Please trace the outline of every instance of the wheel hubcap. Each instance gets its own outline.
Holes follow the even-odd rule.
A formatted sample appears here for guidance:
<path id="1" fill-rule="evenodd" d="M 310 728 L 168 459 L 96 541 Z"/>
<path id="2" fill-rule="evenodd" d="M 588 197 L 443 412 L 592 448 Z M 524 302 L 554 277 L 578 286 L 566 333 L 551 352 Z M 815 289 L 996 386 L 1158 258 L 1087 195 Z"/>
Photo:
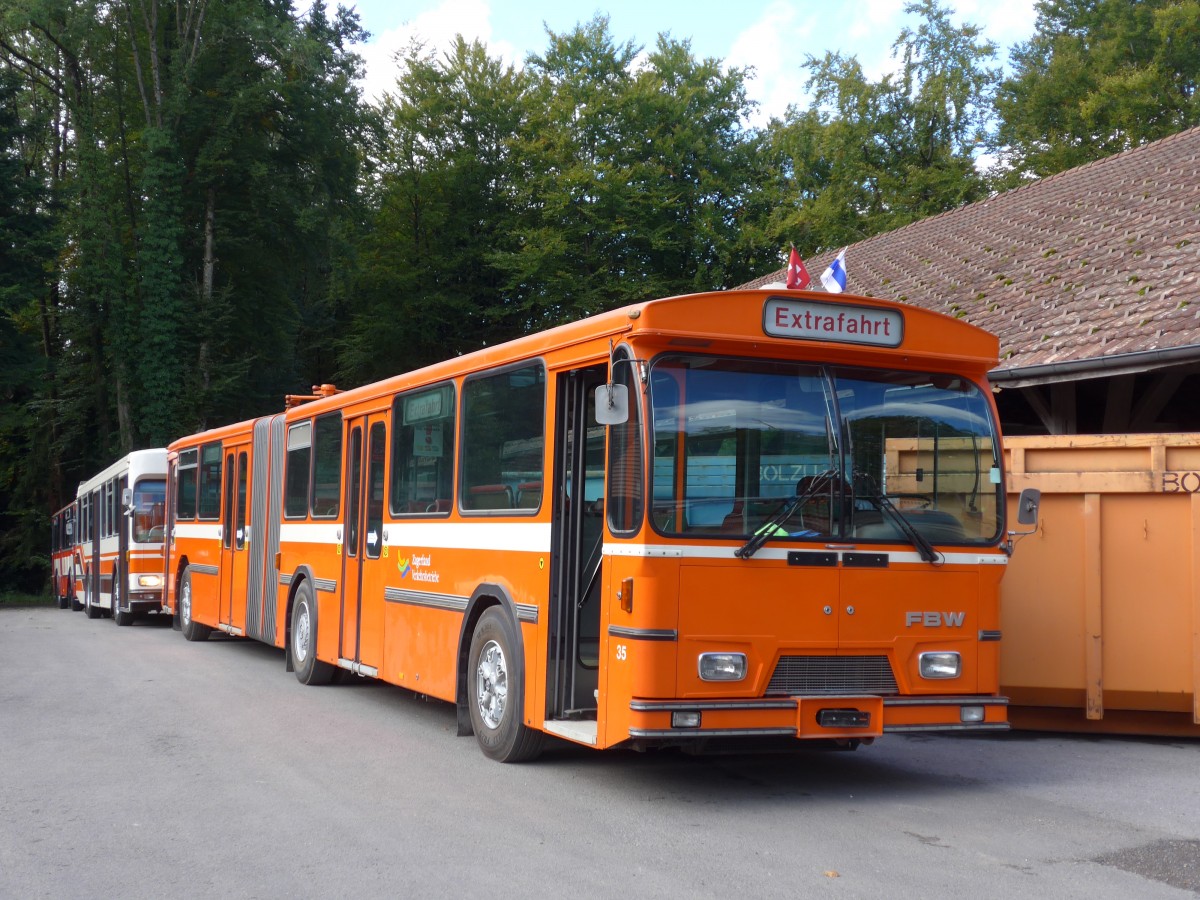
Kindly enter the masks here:
<path id="1" fill-rule="evenodd" d="M 307 604 L 302 603 L 299 609 L 293 636 L 293 656 L 297 662 L 303 663 L 307 656 L 308 643 L 310 639 L 311 625 Z"/>
<path id="2" fill-rule="evenodd" d="M 508 690 L 506 665 L 503 650 L 496 641 L 488 641 L 481 652 L 477 668 L 476 684 L 478 709 L 482 720 L 486 726 L 493 729 L 498 728 L 503 718 Z"/>
<path id="3" fill-rule="evenodd" d="M 183 622 L 186 626 L 190 621 L 190 584 L 185 584 L 181 592 L 180 605 L 180 614 Z"/>

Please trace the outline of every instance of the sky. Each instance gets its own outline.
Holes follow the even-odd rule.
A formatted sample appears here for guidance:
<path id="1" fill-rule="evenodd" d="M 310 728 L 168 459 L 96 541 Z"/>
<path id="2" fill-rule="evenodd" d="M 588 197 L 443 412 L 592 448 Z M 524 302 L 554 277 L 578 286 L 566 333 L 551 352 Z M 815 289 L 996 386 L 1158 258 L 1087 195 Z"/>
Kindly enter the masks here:
<path id="1" fill-rule="evenodd" d="M 457 33 L 487 45 L 491 54 L 518 66 L 529 53 L 542 53 L 547 47 L 546 28 L 560 34 L 600 13 L 609 16 L 611 33 L 618 42 L 632 41 L 636 46 L 652 47 L 660 32 L 679 40 L 690 39 L 695 57 L 717 57 L 732 66 L 755 68 L 747 88 L 760 109 L 752 125 L 763 125 L 771 116 L 781 117 L 790 103 L 805 105 L 803 62 L 808 54 L 820 57 L 828 50 L 857 56 L 869 79 L 877 80 L 897 65 L 890 48 L 904 26 L 916 23 L 903 12 L 905 0 L 623 0 L 607 0 L 601 3 L 575 0 L 340 0 L 358 11 L 363 27 L 373 35 L 369 43 L 357 48 L 368 64 L 364 90 L 374 100 L 393 87 L 397 70 L 392 57 L 418 35 L 428 48 L 445 48 Z M 997 65 L 1006 61 L 1011 46 L 1032 36 L 1036 15 L 1034 0 L 949 0 L 955 23 L 970 22 L 983 28 L 983 37 L 998 45 Z"/>

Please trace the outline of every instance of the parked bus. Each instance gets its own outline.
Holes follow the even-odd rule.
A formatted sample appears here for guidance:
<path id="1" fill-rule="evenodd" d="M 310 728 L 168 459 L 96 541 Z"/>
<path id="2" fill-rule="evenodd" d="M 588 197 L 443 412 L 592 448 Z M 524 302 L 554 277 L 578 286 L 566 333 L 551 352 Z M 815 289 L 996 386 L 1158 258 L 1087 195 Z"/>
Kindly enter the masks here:
<path id="1" fill-rule="evenodd" d="M 137 614 L 162 610 L 166 459 L 165 448 L 131 452 L 78 487 L 76 502 L 78 520 L 75 559 L 77 601 L 91 618 L 110 614 L 117 625 L 130 625 Z"/>
<path id="2" fill-rule="evenodd" d="M 1008 558 L 999 430 L 986 372 L 997 363 L 997 339 L 961 321 L 914 307 L 856 296 L 761 290 L 681 296 L 632 305 L 345 392 L 326 386 L 281 413 L 180 439 L 169 447 L 171 528 L 167 601 L 188 640 L 204 640 L 214 629 L 274 644 L 303 683 L 326 683 L 339 671 L 375 678 L 456 704 L 459 734 L 474 733 L 487 756 L 509 762 L 535 756 L 546 734 L 594 748 L 678 746 L 702 751 L 729 743 L 799 746 L 797 738 L 853 747 L 887 733 L 1007 729 L 1006 700 L 998 694 L 999 582 Z"/>
<path id="3" fill-rule="evenodd" d="M 71 503 L 54 513 L 51 518 L 51 533 L 52 593 L 60 609 L 67 609 L 74 597 L 75 581 L 73 567 L 75 544 L 74 530 L 76 504 L 73 500 Z"/>

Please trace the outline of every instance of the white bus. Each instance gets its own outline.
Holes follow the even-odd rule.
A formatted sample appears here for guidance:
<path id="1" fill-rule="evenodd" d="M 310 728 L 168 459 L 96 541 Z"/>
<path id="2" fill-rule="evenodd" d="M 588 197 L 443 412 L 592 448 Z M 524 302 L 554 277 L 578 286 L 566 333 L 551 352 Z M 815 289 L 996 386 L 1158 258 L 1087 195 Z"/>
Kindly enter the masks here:
<path id="1" fill-rule="evenodd" d="M 118 625 L 129 625 L 137 613 L 161 611 L 163 590 L 163 548 L 165 513 L 166 449 L 132 451 L 78 487 L 75 561 L 76 597 L 90 619 L 109 614 Z"/>

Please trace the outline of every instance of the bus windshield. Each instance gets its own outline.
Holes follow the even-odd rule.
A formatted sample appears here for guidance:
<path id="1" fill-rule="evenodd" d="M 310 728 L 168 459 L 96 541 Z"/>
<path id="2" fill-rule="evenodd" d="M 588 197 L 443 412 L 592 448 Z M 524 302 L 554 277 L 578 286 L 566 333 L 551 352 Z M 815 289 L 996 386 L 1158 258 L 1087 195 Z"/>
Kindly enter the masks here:
<path id="1" fill-rule="evenodd" d="M 995 427 L 986 396 L 972 381 L 954 375 L 833 367 L 789 361 L 672 355 L 658 358 L 652 367 L 650 393 L 654 438 L 652 522 L 659 532 L 678 535 L 750 536 L 769 528 L 770 541 L 838 540 L 910 542 L 910 528 L 931 543 L 993 544 L 1000 534 L 1003 508 Z"/>
<path id="2" fill-rule="evenodd" d="M 165 519 L 165 480 L 160 478 L 142 479 L 136 483 L 133 494 L 133 541 L 140 543 L 162 542 Z"/>

